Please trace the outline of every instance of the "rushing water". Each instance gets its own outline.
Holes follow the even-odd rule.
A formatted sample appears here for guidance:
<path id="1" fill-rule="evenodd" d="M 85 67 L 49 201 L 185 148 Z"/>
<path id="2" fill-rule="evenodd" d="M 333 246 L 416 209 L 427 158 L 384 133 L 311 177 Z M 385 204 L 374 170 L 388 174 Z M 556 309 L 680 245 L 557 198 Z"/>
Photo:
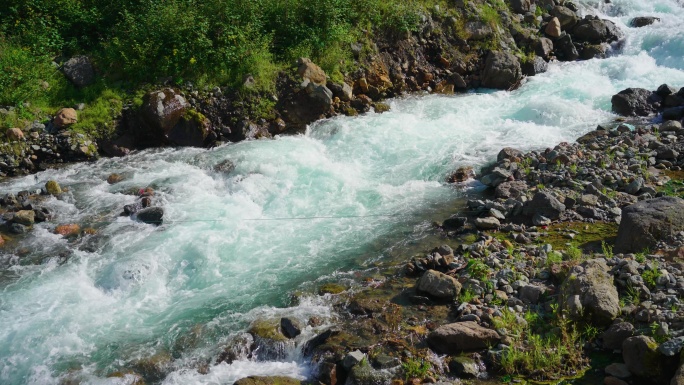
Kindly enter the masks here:
<path id="1" fill-rule="evenodd" d="M 617 22 L 628 34 L 621 54 L 602 60 L 552 64 L 547 73 L 529 79 L 518 91 L 474 93 L 451 97 L 437 96 L 413 97 L 391 101 L 391 112 L 350 118 L 337 118 L 312 125 L 305 135 L 239 143 L 212 149 L 149 150 L 119 159 L 104 159 L 94 164 L 81 164 L 9 181 L 0 186 L 2 192 L 39 188 L 53 178 L 69 189 L 66 200 L 49 199 L 43 204 L 55 211 L 57 223 L 78 223 L 96 228 L 97 232 L 74 242 L 53 234 L 54 223 L 39 224 L 26 240 L 0 251 L 0 384 L 51 384 L 70 374 L 93 384 L 125 383 L 125 379 L 105 378 L 108 373 L 130 366 L 137 359 L 169 352 L 177 359 L 165 384 L 228 384 L 245 375 L 276 374 L 305 377 L 307 369 L 294 348 L 265 363 L 244 359 L 212 366 L 206 375 L 195 370 L 198 360 L 218 354 L 221 345 L 237 335 L 255 318 L 287 315 L 305 320 L 313 315 L 327 321 L 332 313 L 323 299 L 309 298 L 294 307 L 287 307 L 291 293 L 322 277 L 341 276 L 382 260 L 388 246 L 403 236 L 420 238 L 429 226 L 428 222 L 460 193 L 442 182 L 447 174 L 460 165 L 482 165 L 493 160 L 500 147 L 541 148 L 572 140 L 610 118 L 610 96 L 627 87 L 655 88 L 663 83 L 684 87 L 684 4 L 674 0 L 613 0 L 612 4 L 588 3 L 590 8 Z M 155 203 L 164 207 L 166 224 L 158 228 L 117 216 L 122 206 L 136 200 L 125 192 L 147 186 L 156 188 Z M 632 16 L 659 16 L 662 22 L 638 30 L 627 26 Z M 214 166 L 229 159 L 237 168 L 229 174 L 214 171 Z M 124 182 L 111 186 L 104 181 L 113 171 L 127 176 Z M 177 348 L 192 335 L 196 341 Z"/>

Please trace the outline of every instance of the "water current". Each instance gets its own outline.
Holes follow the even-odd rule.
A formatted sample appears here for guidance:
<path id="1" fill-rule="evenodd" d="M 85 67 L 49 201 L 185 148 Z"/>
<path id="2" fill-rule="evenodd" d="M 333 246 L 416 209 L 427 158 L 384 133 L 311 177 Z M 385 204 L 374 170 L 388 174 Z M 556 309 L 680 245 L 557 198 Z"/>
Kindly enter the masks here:
<path id="1" fill-rule="evenodd" d="M 343 279 L 386 259 L 403 239 L 419 239 L 430 233 L 430 221 L 442 218 L 463 192 L 443 183 L 449 172 L 462 165 L 482 166 L 494 160 L 502 146 L 534 150 L 573 140 L 611 118 L 609 97 L 626 87 L 656 88 L 663 83 L 684 87 L 684 3 L 680 0 L 613 0 L 611 4 L 591 0 L 583 3 L 592 12 L 615 21 L 627 34 L 622 50 L 603 60 L 551 64 L 548 72 L 529 79 L 515 92 L 493 92 L 485 90 L 454 96 L 413 96 L 390 101 L 391 112 L 330 119 L 313 124 L 305 134 L 224 145 L 214 149 L 163 149 L 143 151 L 127 157 L 70 166 L 4 182 L 0 192 L 40 189 L 51 178 L 70 190 L 65 199 L 50 198 L 43 204 L 57 214 L 54 222 L 41 224 L 20 244 L 0 249 L 0 384 L 53 384 L 74 375 L 87 384 L 124 384 L 128 377 L 106 378 L 107 374 L 129 366 L 138 359 L 171 355 L 175 360 L 163 384 L 229 384 L 245 375 L 280 374 L 304 378 L 309 369 L 294 347 L 265 362 L 241 356 L 231 364 L 203 362 L 243 332 L 252 320 L 285 315 L 303 320 L 316 316 L 325 322 L 334 315 L 323 297 L 306 297 L 296 306 L 289 306 L 291 295 L 328 279 Z M 155 204 L 165 207 L 165 224 L 157 228 L 117 216 L 123 206 L 136 200 L 126 192 L 147 186 L 156 189 Z M 52 234 L 56 222 L 95 227 L 96 233 L 74 241 Z M 634 16 L 658 16 L 661 22 L 639 29 L 627 26 Z M 214 170 L 214 166 L 229 159 L 237 168 L 228 174 Z M 123 183 L 108 185 L 105 177 L 115 172 L 125 176 Z M 299 342 L 315 333 L 309 327 Z"/>

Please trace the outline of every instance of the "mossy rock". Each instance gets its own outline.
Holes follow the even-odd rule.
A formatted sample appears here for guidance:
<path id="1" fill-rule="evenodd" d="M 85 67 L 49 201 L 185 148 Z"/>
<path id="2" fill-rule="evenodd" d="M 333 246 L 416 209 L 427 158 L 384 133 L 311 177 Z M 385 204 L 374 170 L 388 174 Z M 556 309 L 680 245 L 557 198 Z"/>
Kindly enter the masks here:
<path id="1" fill-rule="evenodd" d="M 348 289 L 342 285 L 335 283 L 327 283 L 320 286 L 318 291 L 319 295 L 332 294 L 339 294 Z"/>
<path id="2" fill-rule="evenodd" d="M 57 196 L 58 195 L 62 194 L 62 190 L 60 186 L 57 182 L 53 180 L 49 180 L 46 184 L 45 187 L 47 192 L 51 195 Z"/>
<path id="3" fill-rule="evenodd" d="M 280 327 L 280 319 L 268 319 L 264 320 L 257 320 L 252 323 L 248 331 L 251 334 L 255 337 L 279 342 L 283 342 L 288 340 L 282 333 Z"/>
<path id="4" fill-rule="evenodd" d="M 376 113 L 382 113 L 386 112 L 390 110 L 390 106 L 388 104 L 384 103 L 375 103 L 374 108 Z"/>
<path id="5" fill-rule="evenodd" d="M 252 376 L 250 377 L 243 378 L 235 382 L 235 385 L 299 385 L 303 383 L 301 381 L 293 378 L 282 376 Z"/>

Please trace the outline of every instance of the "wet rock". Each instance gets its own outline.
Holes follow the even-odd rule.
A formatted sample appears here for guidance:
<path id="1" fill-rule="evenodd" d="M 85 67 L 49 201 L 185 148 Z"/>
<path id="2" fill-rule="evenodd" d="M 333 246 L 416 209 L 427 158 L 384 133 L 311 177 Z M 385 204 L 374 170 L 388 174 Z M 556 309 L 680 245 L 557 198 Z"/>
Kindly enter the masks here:
<path id="1" fill-rule="evenodd" d="M 612 42 L 620 39 L 625 36 L 614 23 L 608 20 L 602 20 L 593 16 L 588 16 L 579 21 L 572 31 L 573 38 L 576 40 L 596 44 L 604 42 Z"/>
<path id="2" fill-rule="evenodd" d="M 244 378 L 240 379 L 235 382 L 234 385 L 301 385 L 302 382 L 299 380 L 294 378 L 282 376 L 251 376 Z"/>
<path id="3" fill-rule="evenodd" d="M 571 30 L 575 26 L 579 20 L 578 16 L 575 12 L 568 8 L 563 6 L 555 6 L 549 13 L 553 16 L 557 18 L 563 31 Z"/>
<path id="4" fill-rule="evenodd" d="M 553 42 L 549 39 L 544 37 L 540 37 L 534 45 L 536 55 L 544 59 L 545 60 L 549 60 L 553 52 Z M 560 27 L 558 27 L 559 34 L 560 32 Z"/>
<path id="5" fill-rule="evenodd" d="M 45 188 L 48 194 L 55 196 L 62 194 L 62 190 L 60 186 L 57 181 L 52 180 L 46 181 Z"/>
<path id="6" fill-rule="evenodd" d="M 23 140 L 24 138 L 24 134 L 21 129 L 17 128 L 9 128 L 5 133 L 6 137 L 11 141 L 16 141 Z"/>
<path id="7" fill-rule="evenodd" d="M 612 325 L 605 331 L 601 334 L 601 338 L 603 342 L 604 349 L 614 350 L 618 350 L 622 348 L 623 341 L 628 338 L 634 336 L 635 332 L 635 328 L 631 323 L 627 322 L 620 322 Z"/>
<path id="8" fill-rule="evenodd" d="M 471 178 L 475 175 L 472 166 L 464 166 L 460 167 L 452 174 L 447 179 L 448 183 L 457 183 L 464 182 Z"/>
<path id="9" fill-rule="evenodd" d="M 95 71 L 90 59 L 86 56 L 77 56 L 70 59 L 63 64 L 63 71 L 68 80 L 78 87 L 81 88 L 93 84 L 95 80 Z"/>
<path id="10" fill-rule="evenodd" d="M 29 227 L 25 225 L 18 223 L 12 223 L 9 228 L 10 233 L 18 235 L 27 233 L 29 231 Z"/>
<path id="11" fill-rule="evenodd" d="M 478 363 L 474 360 L 468 357 L 454 357 L 449 363 L 449 368 L 450 372 L 460 378 L 473 378 L 478 376 L 480 372 Z"/>
<path id="12" fill-rule="evenodd" d="M 628 88 L 611 97 L 612 111 L 618 114 L 626 116 L 647 116 L 657 111 L 660 106 L 662 98 L 656 94 L 648 90 L 639 88 Z"/>
<path id="13" fill-rule="evenodd" d="M 338 98 L 344 102 L 350 102 L 353 98 L 353 89 L 349 84 L 345 83 L 339 84 L 328 82 L 327 86 L 333 94 L 333 96 Z"/>
<path id="14" fill-rule="evenodd" d="M 452 299 L 459 295 L 462 286 L 456 279 L 452 277 L 434 270 L 429 270 L 418 280 L 417 289 L 420 292 L 426 293 L 436 298 L 445 299 Z"/>
<path id="15" fill-rule="evenodd" d="M 523 214 L 527 216 L 541 215 L 552 220 L 558 219 L 562 213 L 566 210 L 565 206 L 552 195 L 548 192 L 542 191 L 535 194 L 532 200 L 528 201 L 523 207 Z"/>
<path id="16" fill-rule="evenodd" d="M 302 328 L 301 324 L 298 321 L 291 318 L 284 317 L 280 319 L 280 324 L 283 335 L 286 337 L 291 339 L 296 337 L 301 334 Z"/>
<path id="17" fill-rule="evenodd" d="M 123 180 L 123 176 L 120 175 L 120 174 L 112 173 L 114 174 L 110 174 L 107 178 L 107 183 L 111 185 L 121 182 Z"/>
<path id="18" fill-rule="evenodd" d="M 554 44 L 556 56 L 561 60 L 566 61 L 572 61 L 576 60 L 580 57 L 576 47 L 573 42 L 572 38 L 569 34 L 565 34 L 555 41 Z"/>
<path id="19" fill-rule="evenodd" d="M 484 349 L 497 343 L 500 339 L 499 335 L 495 331 L 483 327 L 472 321 L 460 322 L 444 325 L 431 332 L 428 336 L 428 343 L 432 350 L 440 354 L 456 354 L 465 351 Z"/>
<path id="20" fill-rule="evenodd" d="M 130 124 L 135 139 L 138 146 L 157 146 L 167 143 L 166 134 L 171 131 L 186 113 L 190 106 L 184 97 L 171 88 L 164 89 L 147 93 L 143 98 L 143 103 L 140 109 L 139 114 L 140 121 Z"/>
<path id="21" fill-rule="evenodd" d="M 528 62 L 523 63 L 521 67 L 522 73 L 526 76 L 534 76 L 546 72 L 548 68 L 547 62 L 542 58 L 536 55 L 533 60 Z"/>
<path id="22" fill-rule="evenodd" d="M 504 147 L 497 155 L 497 162 L 500 162 L 504 160 L 511 160 L 518 159 L 523 157 L 523 153 L 519 150 L 511 147 Z"/>
<path id="23" fill-rule="evenodd" d="M 653 247 L 661 240 L 673 235 L 677 232 L 684 230 L 684 200 L 676 197 L 662 197 L 643 201 L 622 209 L 622 217 L 615 245 L 616 252 L 640 252 L 647 248 Z"/>
<path id="24" fill-rule="evenodd" d="M 367 363 L 353 366 L 344 385 L 382 385 L 391 383 L 393 376 L 392 372 L 385 370 L 377 370 Z"/>
<path id="25" fill-rule="evenodd" d="M 143 376 L 147 382 L 160 382 L 171 369 L 172 361 L 172 357 L 169 352 L 162 351 L 164 352 L 159 352 L 149 357 L 138 360 L 133 363 L 134 370 Z"/>
<path id="26" fill-rule="evenodd" d="M 13 222 L 26 226 L 32 226 L 35 222 L 35 212 L 32 210 L 20 210 L 22 211 L 17 211 L 14 215 Z"/>
<path id="27" fill-rule="evenodd" d="M 76 110 L 72 108 L 61 108 L 58 112 L 53 121 L 54 126 L 58 129 L 62 129 L 74 124 L 78 122 L 78 118 Z"/>
<path id="28" fill-rule="evenodd" d="M 658 344 L 650 337 L 641 335 L 628 338 L 623 342 L 622 351 L 623 359 L 629 371 L 636 376 L 646 378 L 650 377 L 655 378 L 659 377 L 662 373 L 663 368 L 661 364 L 662 359 L 660 355 L 657 351 Z"/>
<path id="29" fill-rule="evenodd" d="M 566 306 L 574 319 L 581 318 L 602 326 L 609 325 L 620 313 L 619 299 L 617 290 L 613 282 L 613 277 L 608 273 L 609 269 L 605 262 L 599 259 L 593 259 L 573 268 L 563 284 L 562 289 L 562 301 L 561 306 Z M 570 309 L 572 301 L 578 299 L 582 310 L 578 312 Z"/>
<path id="30" fill-rule="evenodd" d="M 205 116 L 192 109 L 185 110 L 185 112 L 174 126 L 166 132 L 166 140 L 173 145 L 185 147 L 201 147 L 204 145 L 210 130 L 210 122 Z"/>
<path id="31" fill-rule="evenodd" d="M 630 22 L 630 26 L 638 28 L 650 25 L 661 20 L 657 17 L 648 16 L 644 16 L 646 17 L 637 17 L 633 18 Z"/>
<path id="32" fill-rule="evenodd" d="M 442 226 L 442 228 L 448 231 L 451 230 L 457 230 L 464 227 L 467 222 L 467 218 L 456 215 L 443 221 Z"/>
<path id="33" fill-rule="evenodd" d="M 342 366 L 343 366 L 345 370 L 349 371 L 350 370 L 356 365 L 360 363 L 366 356 L 365 354 L 358 350 L 356 350 L 351 352 L 346 355 L 342 362 Z"/>
<path id="34" fill-rule="evenodd" d="M 136 216 L 137 220 L 149 224 L 153 224 L 158 225 L 162 224 L 164 212 L 163 208 L 159 207 L 150 207 L 137 211 Z"/>
<path id="35" fill-rule="evenodd" d="M 501 89 L 508 89 L 518 83 L 522 78 L 522 73 L 519 60 L 516 56 L 510 53 L 498 51 L 491 51 L 487 57 L 484 70 L 482 74 L 482 87 Z"/>
<path id="36" fill-rule="evenodd" d="M 485 175 L 480 179 L 481 183 L 492 187 L 496 187 L 500 184 L 508 180 L 513 176 L 509 171 L 501 168 L 497 167 L 492 170 L 490 174 Z"/>

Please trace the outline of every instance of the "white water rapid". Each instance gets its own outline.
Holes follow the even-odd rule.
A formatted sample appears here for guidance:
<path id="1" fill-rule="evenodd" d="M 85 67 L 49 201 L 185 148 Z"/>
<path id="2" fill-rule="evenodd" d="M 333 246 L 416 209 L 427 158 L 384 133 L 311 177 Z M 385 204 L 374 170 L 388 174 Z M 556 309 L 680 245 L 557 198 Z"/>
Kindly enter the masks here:
<path id="1" fill-rule="evenodd" d="M 137 359 L 170 354 L 176 359 L 163 384 L 229 384 L 245 375 L 281 374 L 304 378 L 308 369 L 295 349 L 287 349 L 274 360 L 258 361 L 241 357 L 230 365 L 209 363 L 208 370 L 197 371 L 204 359 L 215 357 L 227 341 L 243 332 L 253 319 L 286 315 L 304 320 L 316 315 L 325 322 L 333 315 L 324 298 L 306 298 L 296 306 L 288 307 L 290 295 L 320 277 L 340 276 L 382 260 L 386 247 L 406 234 L 419 238 L 437 211 L 456 199 L 460 193 L 443 182 L 447 174 L 462 165 L 481 166 L 495 159 L 497 152 L 505 146 L 527 149 L 543 148 L 572 140 L 614 117 L 610 112 L 610 96 L 627 87 L 655 89 L 663 83 L 684 87 L 684 3 L 680 0 L 613 0 L 611 4 L 584 2 L 590 9 L 612 20 L 627 33 L 621 53 L 603 60 L 551 64 L 548 72 L 529 79 L 517 91 L 471 93 L 467 95 L 411 97 L 391 101 L 391 112 L 348 118 L 344 117 L 316 123 L 303 135 L 230 144 L 213 150 L 189 149 L 148 150 L 120 159 L 104 159 L 92 164 L 79 164 L 5 182 L 0 191 L 36 190 L 52 178 L 70 190 L 67 200 L 50 199 L 43 204 L 54 212 L 59 223 L 91 224 L 98 232 L 75 242 L 53 234 L 54 223 L 40 224 L 19 246 L 0 249 L 0 384 L 54 384 L 75 375 L 86 384 L 124 384 L 130 377 L 105 378 L 108 373 L 130 366 Z M 147 186 L 156 188 L 155 202 L 165 208 L 165 224 L 157 228 L 117 216 L 123 206 L 136 200 L 125 191 Z M 658 16 L 661 22 L 639 29 L 627 26 L 634 16 Z M 229 174 L 214 171 L 213 166 L 225 160 L 231 160 L 237 168 Z M 114 171 L 127 177 L 123 182 L 110 186 L 104 179 Z M 267 220 L 304 217 L 317 219 Z M 309 327 L 302 339 L 313 334 Z"/>

